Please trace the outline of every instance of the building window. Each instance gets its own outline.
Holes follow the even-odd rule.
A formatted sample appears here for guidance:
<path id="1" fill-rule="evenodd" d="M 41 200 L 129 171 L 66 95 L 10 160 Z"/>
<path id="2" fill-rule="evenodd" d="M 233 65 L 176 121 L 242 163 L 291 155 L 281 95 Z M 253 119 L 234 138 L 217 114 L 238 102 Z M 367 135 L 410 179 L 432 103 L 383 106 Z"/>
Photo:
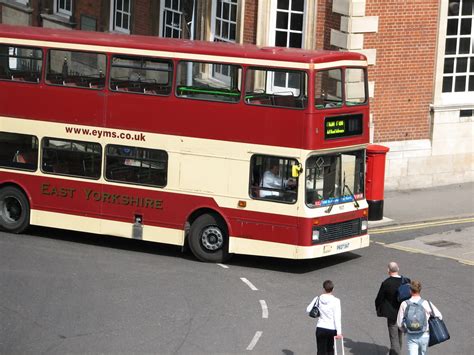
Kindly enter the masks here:
<path id="1" fill-rule="evenodd" d="M 27 6 L 29 2 L 29 0 L 15 0 L 15 1 L 24 5 Z"/>
<path id="2" fill-rule="evenodd" d="M 474 40 L 473 36 L 474 32 L 474 2 L 471 0 L 449 0 L 448 10 L 446 40 L 444 61 L 443 80 L 442 93 L 461 93 L 474 92 Z"/>
<path id="3" fill-rule="evenodd" d="M 269 42 L 270 46 L 274 46 L 296 48 L 303 48 L 303 39 L 305 0 L 272 0 L 271 6 L 270 29 L 270 35 Z M 273 81 L 273 85 L 282 89 L 286 88 L 290 90 L 299 88 L 293 86 L 290 75 L 285 75 L 285 77 L 275 77 Z"/>
<path id="4" fill-rule="evenodd" d="M 131 0 L 113 0 L 112 13 L 112 26 L 111 30 L 114 31 L 129 34 L 130 32 L 131 3 Z"/>
<path id="5" fill-rule="evenodd" d="M 161 9 L 160 13 L 162 17 L 160 22 L 162 23 L 161 30 L 161 36 L 169 38 L 183 38 L 183 26 L 182 21 L 183 17 L 182 0 L 167 0 L 165 1 L 161 1 Z"/>
<path id="6" fill-rule="evenodd" d="M 237 13 L 237 0 L 214 0 L 213 3 L 213 7 L 212 32 L 213 40 L 217 42 L 227 42 L 236 43 Z"/>
<path id="7" fill-rule="evenodd" d="M 271 19 L 270 45 L 275 46 L 297 48 L 302 48 L 303 42 L 304 14 L 305 4 L 305 0 L 272 0 Z"/>
<path id="8" fill-rule="evenodd" d="M 72 16 L 72 0 L 55 0 L 54 3 L 54 13 L 59 15 L 68 16 Z"/>
<path id="9" fill-rule="evenodd" d="M 223 42 L 236 43 L 237 14 L 237 0 L 214 0 L 212 4 L 211 38 L 214 42 Z M 231 80 L 230 75 L 231 67 L 227 65 L 216 65 L 212 76 L 217 80 L 227 83 Z"/>

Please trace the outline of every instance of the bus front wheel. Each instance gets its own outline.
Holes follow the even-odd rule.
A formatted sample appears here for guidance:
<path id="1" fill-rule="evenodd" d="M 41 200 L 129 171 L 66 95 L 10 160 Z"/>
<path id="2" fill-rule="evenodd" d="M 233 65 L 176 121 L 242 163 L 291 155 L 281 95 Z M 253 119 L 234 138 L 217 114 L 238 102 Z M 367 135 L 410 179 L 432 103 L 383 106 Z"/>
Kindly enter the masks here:
<path id="1" fill-rule="evenodd" d="M 15 187 L 9 186 L 0 189 L 0 227 L 7 232 L 16 233 L 21 233 L 29 226 L 30 212 L 30 208 L 28 200 L 22 191 Z"/>
<path id="2" fill-rule="evenodd" d="M 228 236 L 227 229 L 223 223 L 215 216 L 210 214 L 206 214 L 199 217 L 192 223 L 189 236 L 189 245 L 192 252 L 199 260 L 207 262 L 222 262 L 228 259 Z"/>

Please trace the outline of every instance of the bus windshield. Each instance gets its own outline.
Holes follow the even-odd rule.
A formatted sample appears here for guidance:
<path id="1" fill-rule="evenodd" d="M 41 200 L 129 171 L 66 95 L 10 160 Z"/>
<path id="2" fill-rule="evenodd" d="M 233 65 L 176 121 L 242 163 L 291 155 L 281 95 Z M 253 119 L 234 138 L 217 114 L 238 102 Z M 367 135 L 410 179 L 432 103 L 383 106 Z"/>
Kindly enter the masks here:
<path id="1" fill-rule="evenodd" d="M 365 155 L 363 149 L 354 151 L 321 155 L 314 155 L 307 159 L 305 176 L 306 186 L 306 202 L 307 206 L 312 208 L 326 206 L 353 201 L 363 197 L 364 189 L 364 167 Z"/>
<path id="2" fill-rule="evenodd" d="M 362 68 L 335 68 L 333 69 L 318 71 L 315 76 L 315 104 L 317 109 L 322 109 L 342 107 L 343 103 L 348 106 L 364 105 L 367 101 L 367 93 L 365 75 L 365 70 Z M 341 85 L 344 80 L 344 86 Z"/>

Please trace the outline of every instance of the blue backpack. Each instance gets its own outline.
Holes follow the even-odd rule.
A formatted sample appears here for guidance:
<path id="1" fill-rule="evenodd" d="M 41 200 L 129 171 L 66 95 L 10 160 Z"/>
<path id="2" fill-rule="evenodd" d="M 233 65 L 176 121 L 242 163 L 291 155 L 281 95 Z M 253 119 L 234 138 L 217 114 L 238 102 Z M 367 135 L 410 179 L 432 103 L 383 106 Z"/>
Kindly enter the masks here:
<path id="1" fill-rule="evenodd" d="M 425 300 L 421 299 L 417 302 L 406 301 L 407 305 L 404 315 L 403 321 L 403 325 L 409 334 L 414 334 L 423 333 L 427 330 L 428 324 L 426 312 L 422 304 Z"/>
<path id="2" fill-rule="evenodd" d="M 403 276 L 401 276 L 401 284 L 398 289 L 397 294 L 397 299 L 400 303 L 411 298 L 410 283 L 408 279 Z"/>

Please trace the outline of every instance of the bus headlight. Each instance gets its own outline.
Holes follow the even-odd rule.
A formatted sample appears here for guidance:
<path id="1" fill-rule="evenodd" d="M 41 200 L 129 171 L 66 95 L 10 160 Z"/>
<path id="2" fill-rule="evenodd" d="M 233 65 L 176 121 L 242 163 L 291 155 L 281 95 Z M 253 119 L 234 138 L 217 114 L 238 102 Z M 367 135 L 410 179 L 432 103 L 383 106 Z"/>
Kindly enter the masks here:
<path id="1" fill-rule="evenodd" d="M 312 232 L 312 240 L 315 241 L 319 241 L 319 234 L 320 234 L 318 229 L 313 229 Z"/>
<path id="2" fill-rule="evenodd" d="M 361 224 L 361 231 L 367 231 L 368 227 L 368 220 L 364 219 L 362 219 Z"/>

